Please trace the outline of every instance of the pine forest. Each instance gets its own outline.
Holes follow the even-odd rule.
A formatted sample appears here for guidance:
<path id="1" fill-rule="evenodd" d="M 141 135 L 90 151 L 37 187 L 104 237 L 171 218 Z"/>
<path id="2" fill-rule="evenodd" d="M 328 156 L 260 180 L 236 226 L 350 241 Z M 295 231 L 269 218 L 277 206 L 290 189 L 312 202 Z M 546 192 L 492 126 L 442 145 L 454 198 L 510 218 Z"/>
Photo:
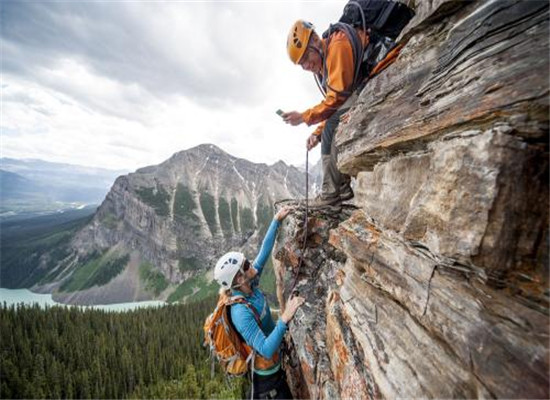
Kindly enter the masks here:
<path id="1" fill-rule="evenodd" d="M 202 346 L 203 337 L 202 328 L 205 317 L 214 309 L 215 299 L 209 299 L 197 303 L 141 309 L 121 313 L 99 310 L 57 306 L 44 308 L 21 305 L 0 307 L 1 354 L 0 363 L 0 398 L 55 398 L 80 399 L 97 398 L 108 399 L 133 398 L 242 398 L 246 390 L 246 379 L 228 379 L 210 359 L 209 351 Z"/>

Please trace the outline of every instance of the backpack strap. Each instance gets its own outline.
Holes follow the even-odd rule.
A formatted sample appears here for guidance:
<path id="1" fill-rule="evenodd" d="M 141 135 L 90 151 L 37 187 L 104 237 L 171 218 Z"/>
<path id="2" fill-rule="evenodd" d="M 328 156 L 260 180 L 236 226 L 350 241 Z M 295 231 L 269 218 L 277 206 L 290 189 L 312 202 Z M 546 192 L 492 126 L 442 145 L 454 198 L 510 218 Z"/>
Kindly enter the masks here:
<path id="1" fill-rule="evenodd" d="M 349 6 L 353 6 L 352 5 L 357 7 L 361 16 L 362 22 L 362 26 L 364 31 L 366 32 L 367 30 L 366 20 L 364 12 L 362 6 L 356 1 L 350 0 L 346 5 L 344 9 L 349 8 Z"/>
<path id="2" fill-rule="evenodd" d="M 257 322 L 260 329 L 261 329 L 261 320 L 260 316 L 258 312 L 250 302 L 246 301 L 246 299 L 242 296 L 237 295 L 230 298 L 226 305 L 230 306 L 234 304 L 242 304 L 246 306 L 250 310 L 251 310 Z M 256 354 L 256 350 L 251 347 L 252 350 L 248 356 L 245 362 L 251 366 L 250 372 L 251 374 L 251 381 L 253 380 L 253 376 L 255 367 L 254 368 Z M 243 338 L 240 335 L 237 330 L 233 327 L 235 331 L 244 342 Z M 254 398 L 254 391 L 252 386 L 251 398 Z"/>
<path id="3" fill-rule="evenodd" d="M 351 44 L 354 61 L 354 78 L 350 90 L 339 91 L 329 86 L 327 79 L 328 77 L 328 72 L 326 62 L 326 55 L 323 59 L 323 77 L 316 76 L 316 80 L 317 84 L 322 86 L 322 92 L 326 97 L 326 90 L 329 89 L 339 94 L 348 96 L 352 94 L 358 82 L 363 58 L 364 49 L 360 38 L 354 27 L 348 24 L 340 22 L 333 24 L 331 24 L 328 29 L 322 36 L 327 38 L 326 48 L 328 49 L 333 31 L 342 31 L 346 36 Z"/>
<path id="4" fill-rule="evenodd" d="M 383 12 L 379 15 L 374 24 L 375 27 L 379 29 L 385 25 L 397 4 L 397 3 L 392 1 L 388 1 L 386 6 L 385 7 Z"/>
<path id="5" fill-rule="evenodd" d="M 261 318 L 258 312 L 253 306 L 253 305 L 244 298 L 244 296 L 236 295 L 238 296 L 232 296 L 225 305 L 230 306 L 234 304 L 241 304 L 245 305 L 248 309 L 250 309 L 255 317 L 256 320 L 260 326 L 261 328 Z"/>

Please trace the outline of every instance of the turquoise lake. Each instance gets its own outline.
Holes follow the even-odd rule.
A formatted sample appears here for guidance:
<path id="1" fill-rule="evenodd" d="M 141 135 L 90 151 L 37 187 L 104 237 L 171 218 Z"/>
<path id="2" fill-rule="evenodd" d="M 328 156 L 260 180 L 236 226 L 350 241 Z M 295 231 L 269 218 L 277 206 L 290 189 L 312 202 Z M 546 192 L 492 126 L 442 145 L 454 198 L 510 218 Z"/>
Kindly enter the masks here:
<path id="1" fill-rule="evenodd" d="M 116 312 L 120 312 L 129 311 L 145 307 L 157 307 L 166 305 L 167 303 L 160 301 L 148 301 L 123 303 L 104 305 L 82 306 L 73 306 L 55 302 L 52 298 L 51 294 L 40 294 L 34 293 L 27 289 L 14 289 L 0 288 L 0 303 L 9 306 L 13 304 L 18 304 L 23 303 L 27 305 L 37 304 L 42 307 L 58 305 L 60 306 L 73 307 L 90 308 Z"/>

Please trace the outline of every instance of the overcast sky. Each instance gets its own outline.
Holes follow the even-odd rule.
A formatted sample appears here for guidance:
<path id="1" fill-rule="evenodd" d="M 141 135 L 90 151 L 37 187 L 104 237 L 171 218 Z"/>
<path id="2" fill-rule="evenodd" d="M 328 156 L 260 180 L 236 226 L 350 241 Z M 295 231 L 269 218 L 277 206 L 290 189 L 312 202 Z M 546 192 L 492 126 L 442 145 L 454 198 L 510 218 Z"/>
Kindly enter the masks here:
<path id="1" fill-rule="evenodd" d="M 280 160 L 296 165 L 305 163 L 305 139 L 314 128 L 303 125 L 296 127 L 287 126 L 274 112 L 278 109 L 303 111 L 322 99 L 311 74 L 292 64 L 286 53 L 286 37 L 293 22 L 300 18 L 312 21 L 320 33 L 338 19 L 346 1 L 299 2 L 219 1 L 47 1 L 1 1 L 2 90 L 1 151 L 3 157 L 30 158 L 100 167 L 131 170 L 164 161 L 174 153 L 204 143 L 213 143 L 235 156 L 270 164 Z M 310 155 L 310 162 L 316 161 L 320 155 L 319 146 Z"/>

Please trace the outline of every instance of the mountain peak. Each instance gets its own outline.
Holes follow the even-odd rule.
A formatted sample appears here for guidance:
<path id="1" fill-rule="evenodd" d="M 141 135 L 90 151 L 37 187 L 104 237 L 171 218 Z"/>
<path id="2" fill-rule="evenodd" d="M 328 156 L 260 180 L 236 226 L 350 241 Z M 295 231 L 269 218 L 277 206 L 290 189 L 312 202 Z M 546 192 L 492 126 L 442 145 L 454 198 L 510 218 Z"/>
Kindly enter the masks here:
<path id="1" fill-rule="evenodd" d="M 280 160 L 273 164 L 273 167 L 282 167 L 286 168 L 287 166 L 287 165 L 284 161 Z"/>
<path id="2" fill-rule="evenodd" d="M 213 144 L 208 143 L 204 143 L 184 151 L 189 152 L 196 152 L 194 151 L 208 152 L 222 154 L 229 154 L 217 146 Z"/>
<path id="3" fill-rule="evenodd" d="M 166 162 L 170 162 L 181 158 L 185 159 L 189 157 L 189 156 L 202 158 L 212 156 L 212 155 L 230 158 L 231 160 L 236 158 L 228 153 L 217 146 L 209 143 L 204 143 L 191 148 L 179 151 L 173 154 Z"/>
<path id="4" fill-rule="evenodd" d="M 190 278 L 197 279 L 214 262 L 221 251 L 228 249 L 237 249 L 241 251 L 256 251 L 259 241 L 271 223 L 274 211 L 274 204 L 279 200 L 303 196 L 305 179 L 298 171 L 282 162 L 275 163 L 275 167 L 234 157 L 212 144 L 203 144 L 175 154 L 169 159 L 160 164 L 142 168 L 117 180 L 87 227 L 78 232 L 71 244 L 75 257 L 82 254 L 93 255 L 98 248 L 105 252 L 116 249 L 120 254 L 138 252 L 142 261 L 149 263 L 161 274 L 166 282 L 181 283 Z M 113 301 L 120 301 L 134 298 L 136 291 L 145 285 L 137 286 L 127 293 L 120 290 L 119 283 L 114 280 L 98 290 Z M 78 293 L 80 301 L 93 301 L 93 292 Z M 145 289 L 139 294 L 144 297 L 160 296 Z M 74 264 L 77 269 L 83 267 L 81 263 Z M 184 296 L 175 292 L 173 296 Z"/>

